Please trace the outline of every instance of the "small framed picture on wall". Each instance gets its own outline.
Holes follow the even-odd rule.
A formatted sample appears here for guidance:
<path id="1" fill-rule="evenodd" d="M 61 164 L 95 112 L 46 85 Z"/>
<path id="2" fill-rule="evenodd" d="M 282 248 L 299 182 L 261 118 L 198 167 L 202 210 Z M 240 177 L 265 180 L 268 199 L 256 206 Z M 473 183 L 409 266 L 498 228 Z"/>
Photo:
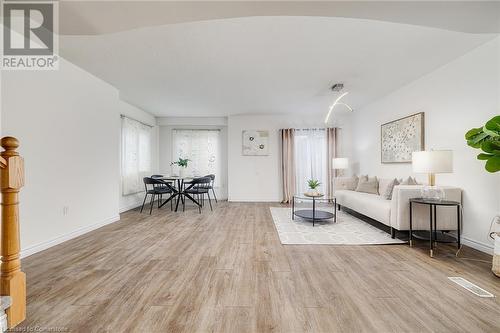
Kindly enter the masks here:
<path id="1" fill-rule="evenodd" d="M 265 156 L 269 155 L 268 143 L 269 143 L 269 130 L 243 130 L 242 134 L 243 138 L 242 143 L 242 155 L 247 156 Z"/>

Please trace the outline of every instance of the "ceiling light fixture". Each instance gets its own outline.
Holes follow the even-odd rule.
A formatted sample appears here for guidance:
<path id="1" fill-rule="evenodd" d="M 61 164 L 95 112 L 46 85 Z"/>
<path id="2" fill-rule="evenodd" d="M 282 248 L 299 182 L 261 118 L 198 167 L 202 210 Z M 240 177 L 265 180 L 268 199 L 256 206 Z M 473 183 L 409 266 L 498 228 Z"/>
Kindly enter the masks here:
<path id="1" fill-rule="evenodd" d="M 329 111 L 325 119 L 325 124 L 328 124 L 328 122 L 332 112 L 336 105 L 344 105 L 348 110 L 352 112 L 353 110 L 350 106 L 342 102 L 340 102 L 341 99 L 349 93 L 350 92 L 346 92 L 344 93 L 343 93 L 338 97 L 337 98 L 331 106 L 330 105 Z M 332 90 L 334 90 L 333 88 L 332 86 Z M 334 86 L 335 88 L 335 85 Z"/>

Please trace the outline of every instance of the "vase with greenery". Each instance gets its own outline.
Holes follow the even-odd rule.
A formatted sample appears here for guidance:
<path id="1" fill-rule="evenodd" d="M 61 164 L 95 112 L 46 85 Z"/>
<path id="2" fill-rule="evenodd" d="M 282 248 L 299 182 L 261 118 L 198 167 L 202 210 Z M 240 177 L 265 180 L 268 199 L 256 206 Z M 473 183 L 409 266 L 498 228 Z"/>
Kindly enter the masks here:
<path id="1" fill-rule="evenodd" d="M 498 115 L 488 121 L 481 127 L 470 129 L 465 135 L 465 139 L 467 140 L 467 144 L 472 147 L 482 151 L 477 155 L 477 159 L 486 161 L 485 168 L 488 172 L 493 173 L 500 171 L 500 115 Z"/>
<path id="2" fill-rule="evenodd" d="M 482 151 L 477 155 L 477 159 L 486 161 L 485 168 L 489 173 L 495 173 L 500 171 L 500 115 L 497 115 L 488 121 L 481 127 L 471 129 L 464 135 L 468 145 Z M 493 232 L 494 227 L 500 220 L 500 216 L 497 216 L 492 222 L 491 231 L 490 235 L 495 241 L 495 246 L 493 259 L 492 272 L 500 278 L 500 232 Z"/>
<path id="3" fill-rule="evenodd" d="M 179 168 L 179 175 L 180 177 L 184 177 L 185 175 L 185 171 L 187 170 L 189 159 L 185 158 L 179 158 L 178 160 L 171 163 L 171 165 L 177 165 Z"/>
<path id="4" fill-rule="evenodd" d="M 308 180 L 308 186 L 310 190 L 309 194 L 312 195 L 319 195 L 318 189 L 321 184 L 318 180 L 313 179 L 309 179 L 311 180 Z"/>

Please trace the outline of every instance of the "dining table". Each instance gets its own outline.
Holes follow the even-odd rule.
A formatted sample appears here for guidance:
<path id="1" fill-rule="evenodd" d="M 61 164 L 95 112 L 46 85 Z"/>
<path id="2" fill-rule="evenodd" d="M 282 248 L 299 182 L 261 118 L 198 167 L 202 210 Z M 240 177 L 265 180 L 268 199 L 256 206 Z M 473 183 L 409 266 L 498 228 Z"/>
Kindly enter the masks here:
<path id="1" fill-rule="evenodd" d="M 169 176 L 168 176 L 157 178 L 166 184 L 172 192 L 172 194 L 167 200 L 160 204 L 159 208 L 163 207 L 166 204 L 172 200 L 176 199 L 176 204 L 175 211 L 178 212 L 179 203 L 180 201 L 185 202 L 185 199 L 189 199 L 191 201 L 199 207 L 201 207 L 201 203 L 194 198 L 188 193 L 185 192 L 184 185 L 194 179 L 194 177 Z M 173 183 L 177 185 L 174 186 L 170 185 Z"/>

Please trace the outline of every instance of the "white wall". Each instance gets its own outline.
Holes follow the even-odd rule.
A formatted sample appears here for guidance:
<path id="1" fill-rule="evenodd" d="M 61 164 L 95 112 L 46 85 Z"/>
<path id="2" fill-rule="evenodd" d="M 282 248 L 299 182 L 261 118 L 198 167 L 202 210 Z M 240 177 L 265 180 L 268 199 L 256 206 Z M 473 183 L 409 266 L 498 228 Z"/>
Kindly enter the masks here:
<path id="1" fill-rule="evenodd" d="M 356 159 L 359 163 L 359 173 L 386 177 L 403 177 L 412 174 L 411 164 L 380 164 L 380 124 L 421 111 L 425 112 L 425 133 L 426 149 L 452 149 L 454 153 L 454 174 L 437 175 L 437 184 L 458 186 L 463 189 L 464 219 L 464 240 L 467 244 L 486 251 L 490 250 L 491 244 L 487 235 L 490 222 L 494 215 L 500 212 L 500 174 L 489 174 L 484 169 L 484 162 L 476 160 L 477 151 L 467 146 L 463 136 L 469 128 L 482 126 L 489 119 L 500 112 L 500 39 L 497 38 L 448 64 L 358 111 L 353 114 L 353 136 Z M 423 183 L 426 179 L 424 175 L 418 175 Z"/>
<path id="2" fill-rule="evenodd" d="M 22 190 L 20 198 L 21 236 L 22 255 L 28 255 L 105 224 L 119 220 L 120 193 L 119 189 L 120 171 L 119 153 L 120 141 L 120 113 L 132 114 L 137 118 L 140 111 L 120 100 L 116 89 L 61 58 L 59 71 L 6 71 L 2 73 L 2 135 L 11 135 L 17 137 L 21 144 L 19 151 L 25 159 L 26 185 Z M 68 207 L 67 215 L 63 215 L 63 207 Z"/>
<path id="3" fill-rule="evenodd" d="M 325 115 L 311 116 L 287 115 L 247 115 L 229 116 L 228 121 L 228 181 L 229 187 L 228 200 L 233 201 L 262 201 L 277 202 L 282 200 L 282 186 L 280 170 L 279 129 L 286 128 L 319 128 L 324 127 L 324 119 L 327 109 Z M 270 134 L 269 143 L 269 156 L 242 156 L 242 130 L 269 130 Z M 332 126 L 342 127 L 339 135 L 340 145 L 340 154 L 349 157 L 350 148 L 349 143 L 349 122 L 338 115 L 334 115 L 336 122 Z"/>
<path id="4" fill-rule="evenodd" d="M 228 183 L 227 174 L 227 151 L 228 147 L 227 132 L 227 117 L 159 117 L 157 121 L 159 128 L 159 173 L 167 175 L 173 172 L 171 165 L 172 159 L 172 129 L 220 129 L 220 145 L 219 150 L 221 153 L 221 174 L 216 177 L 220 178 L 217 180 L 218 186 L 215 190 L 217 195 L 217 199 L 227 199 L 227 187 Z"/>

